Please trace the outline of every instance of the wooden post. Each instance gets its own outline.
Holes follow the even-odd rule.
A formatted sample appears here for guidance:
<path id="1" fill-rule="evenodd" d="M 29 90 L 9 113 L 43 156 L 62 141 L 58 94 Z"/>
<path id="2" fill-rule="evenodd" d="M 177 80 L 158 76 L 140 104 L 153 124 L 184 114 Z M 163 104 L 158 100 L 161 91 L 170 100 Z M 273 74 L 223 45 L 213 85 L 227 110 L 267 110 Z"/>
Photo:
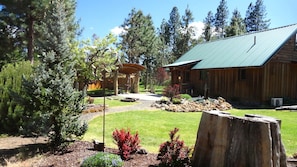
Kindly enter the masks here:
<path id="1" fill-rule="evenodd" d="M 118 70 L 115 70 L 114 73 L 114 93 L 117 97 L 118 93 Z"/>
<path id="2" fill-rule="evenodd" d="M 286 156 L 284 147 L 281 141 L 280 128 L 280 121 L 273 118 L 247 115 L 246 117 L 239 117 L 231 116 L 230 114 L 217 111 L 211 111 L 209 112 L 203 112 L 200 123 L 193 155 L 193 166 L 224 167 L 286 167 Z"/>

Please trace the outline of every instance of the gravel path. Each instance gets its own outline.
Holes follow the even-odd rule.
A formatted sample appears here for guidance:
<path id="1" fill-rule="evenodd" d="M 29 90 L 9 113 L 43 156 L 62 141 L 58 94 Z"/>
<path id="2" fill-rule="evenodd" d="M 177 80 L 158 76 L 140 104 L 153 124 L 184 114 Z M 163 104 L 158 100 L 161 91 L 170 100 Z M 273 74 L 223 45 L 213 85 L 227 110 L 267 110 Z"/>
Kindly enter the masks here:
<path id="1" fill-rule="evenodd" d="M 137 110 L 152 110 L 157 109 L 150 106 L 155 102 L 155 101 L 160 100 L 161 97 L 158 95 L 148 93 L 146 94 L 120 94 L 119 96 L 123 98 L 127 97 L 140 99 L 136 102 L 138 103 L 133 105 L 114 107 L 111 107 L 106 109 L 106 114 L 118 112 L 132 111 Z M 98 116 L 102 115 L 104 113 L 100 112 L 97 112 L 93 113 L 84 114 L 79 118 L 82 120 L 87 122 Z"/>

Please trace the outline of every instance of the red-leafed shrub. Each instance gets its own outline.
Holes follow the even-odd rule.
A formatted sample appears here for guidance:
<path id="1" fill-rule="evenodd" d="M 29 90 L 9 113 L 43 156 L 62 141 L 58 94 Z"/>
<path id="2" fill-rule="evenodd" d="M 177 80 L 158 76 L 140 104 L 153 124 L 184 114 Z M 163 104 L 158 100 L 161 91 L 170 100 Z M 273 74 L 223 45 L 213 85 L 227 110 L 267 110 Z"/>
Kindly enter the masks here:
<path id="1" fill-rule="evenodd" d="M 187 147 L 185 146 L 184 142 L 185 141 L 179 140 L 179 135 L 177 136 L 175 136 L 179 129 L 178 128 L 174 128 L 174 130 L 170 131 L 169 137 L 170 135 L 170 141 L 167 141 L 161 144 L 160 146 L 159 153 L 157 158 L 161 161 L 159 165 L 161 167 L 181 167 L 179 166 L 187 167 L 191 166 L 190 156 L 190 152 L 191 150 Z"/>
<path id="2" fill-rule="evenodd" d="M 131 134 L 130 129 L 124 130 L 126 129 L 120 129 L 122 130 L 115 129 L 115 130 L 112 135 L 114 140 L 115 144 L 117 144 L 121 158 L 124 160 L 128 160 L 130 157 L 130 155 L 136 152 L 140 146 L 140 140 L 138 134 L 138 132 L 135 133 L 135 135 Z"/>
<path id="3" fill-rule="evenodd" d="M 180 94 L 180 86 L 177 84 L 172 85 L 174 86 L 170 86 L 170 85 L 165 88 L 163 94 L 164 96 L 169 97 L 172 102 L 172 98 Z"/>

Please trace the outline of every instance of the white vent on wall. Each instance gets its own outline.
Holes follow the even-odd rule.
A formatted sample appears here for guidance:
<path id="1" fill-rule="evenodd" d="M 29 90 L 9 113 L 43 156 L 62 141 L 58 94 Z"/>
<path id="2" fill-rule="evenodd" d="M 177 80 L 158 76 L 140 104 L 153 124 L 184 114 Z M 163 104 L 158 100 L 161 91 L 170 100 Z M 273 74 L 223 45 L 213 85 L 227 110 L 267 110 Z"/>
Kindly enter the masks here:
<path id="1" fill-rule="evenodd" d="M 284 105 L 283 104 L 283 98 L 271 98 L 271 105 L 276 107 Z"/>

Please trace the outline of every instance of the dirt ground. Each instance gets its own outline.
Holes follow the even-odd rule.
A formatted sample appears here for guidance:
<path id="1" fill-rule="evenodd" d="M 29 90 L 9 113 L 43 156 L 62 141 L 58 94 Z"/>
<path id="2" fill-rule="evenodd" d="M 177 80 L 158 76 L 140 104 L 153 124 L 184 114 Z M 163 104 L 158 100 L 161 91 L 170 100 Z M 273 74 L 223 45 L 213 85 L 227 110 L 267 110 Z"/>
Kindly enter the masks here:
<path id="1" fill-rule="evenodd" d="M 75 142 L 68 147 L 66 153 L 62 154 L 54 154 L 50 153 L 50 151 L 46 149 L 46 142 L 45 138 L 33 138 L 11 137 L 5 138 L 0 138 L 0 166 L 16 167 L 20 166 L 25 167 L 79 167 L 85 158 L 86 158 L 97 153 L 98 152 L 93 150 L 93 144 L 89 142 L 83 141 L 79 141 Z M 134 166 L 142 167 L 155 166 L 160 162 L 156 160 L 157 155 L 148 153 L 144 155 L 138 154 L 133 155 L 131 160 L 124 161 L 124 167 L 136 167 Z M 116 154 L 117 153 L 117 149 L 106 148 L 104 152 L 108 152 Z"/>

